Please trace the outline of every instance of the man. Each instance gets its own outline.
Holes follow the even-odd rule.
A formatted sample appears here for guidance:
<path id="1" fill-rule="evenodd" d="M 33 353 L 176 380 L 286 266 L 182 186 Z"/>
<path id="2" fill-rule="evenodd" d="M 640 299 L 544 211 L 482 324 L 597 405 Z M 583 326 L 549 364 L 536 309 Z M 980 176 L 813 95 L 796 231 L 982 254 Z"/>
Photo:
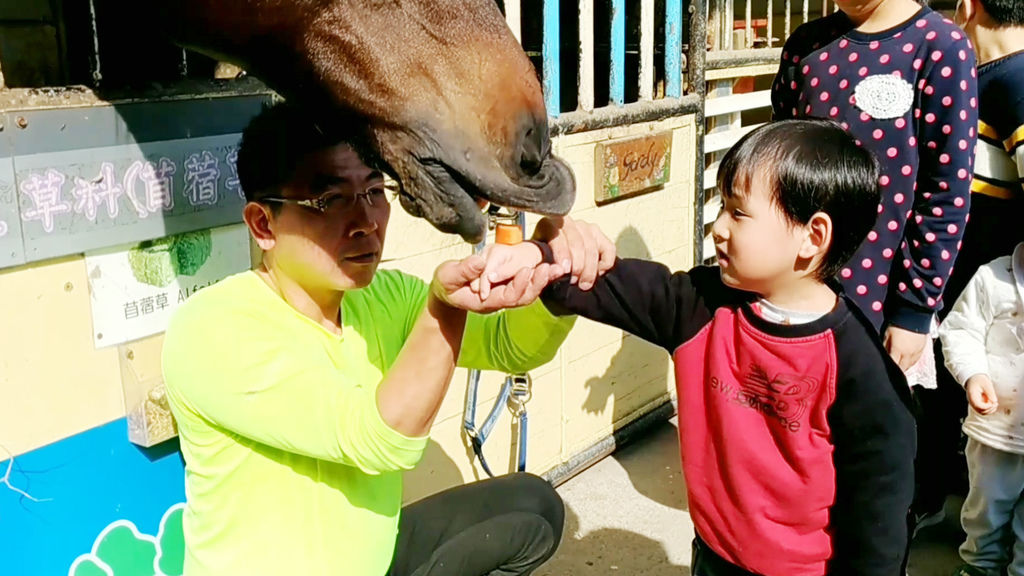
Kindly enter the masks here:
<path id="1" fill-rule="evenodd" d="M 564 511 L 559 497 L 545 481 L 525 473 L 457 488 L 401 509 L 401 471 L 415 467 L 456 365 L 517 373 L 550 361 L 574 322 L 554 317 L 539 303 L 497 314 L 474 315 L 532 303 L 547 283 L 562 273 L 562 267 L 546 264 L 523 270 L 483 298 L 470 286 L 485 268 L 483 256 L 440 264 L 430 285 L 397 271 L 377 271 L 391 208 L 381 172 L 365 165 L 346 134 L 321 129 L 296 107 L 280 105 L 264 111 L 244 132 L 237 167 L 247 197 L 243 220 L 264 254 L 258 269 L 230 277 L 196 295 L 175 314 L 166 334 L 162 363 L 171 406 L 178 423 L 186 465 L 185 576 L 262 575 L 528 575 L 554 553 L 561 536 Z M 582 283 L 592 281 L 598 266 L 598 250 L 584 229 L 589 244 L 576 235 L 571 252 L 563 236 L 561 252 L 569 255 Z M 602 238 L 603 261 L 610 265 L 615 250 Z"/>
<path id="2" fill-rule="evenodd" d="M 1024 0 L 960 0 L 954 18 L 967 34 L 976 51 L 978 63 L 978 142 L 970 202 L 970 216 L 952 274 L 947 284 L 943 298 L 945 305 L 938 317 L 943 320 L 979 267 L 999 257 L 1011 254 L 1017 243 L 1024 240 L 1024 232 L 1020 225 L 1024 212 L 1024 191 L 1021 184 L 1024 171 Z M 938 386 L 937 390 L 924 390 L 919 397 L 923 413 L 919 426 L 920 441 L 919 452 L 922 480 L 918 503 L 918 529 L 940 522 L 944 517 L 943 504 L 947 495 L 962 486 L 965 462 L 957 453 L 960 442 L 960 421 L 966 414 L 967 405 L 964 391 L 944 367 L 941 345 L 936 343 Z"/>

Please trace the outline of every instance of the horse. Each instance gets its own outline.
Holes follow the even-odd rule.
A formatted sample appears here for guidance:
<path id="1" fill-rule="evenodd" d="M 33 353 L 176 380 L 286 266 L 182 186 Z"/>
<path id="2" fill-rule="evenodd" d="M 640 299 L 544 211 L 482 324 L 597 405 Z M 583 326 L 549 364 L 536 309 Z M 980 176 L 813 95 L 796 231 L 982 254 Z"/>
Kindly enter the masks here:
<path id="1" fill-rule="evenodd" d="M 359 126 L 368 155 L 399 183 L 401 204 L 411 215 L 423 217 L 441 231 L 456 233 L 472 243 L 483 239 L 488 221 L 480 206 L 487 203 L 549 215 L 563 215 L 571 209 L 575 193 L 574 177 L 565 162 L 552 155 L 548 120 L 536 71 L 507 26 L 495 0 L 146 0 L 155 17 L 175 44 L 242 67 L 287 99 L 295 99 L 310 107 L 325 122 L 353 123 Z"/>

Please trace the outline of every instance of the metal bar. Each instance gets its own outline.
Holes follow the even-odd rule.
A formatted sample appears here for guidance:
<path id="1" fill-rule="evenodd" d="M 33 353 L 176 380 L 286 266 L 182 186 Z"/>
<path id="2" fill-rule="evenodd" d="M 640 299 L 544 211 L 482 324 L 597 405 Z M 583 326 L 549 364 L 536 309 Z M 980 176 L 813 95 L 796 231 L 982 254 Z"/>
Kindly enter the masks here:
<path id="1" fill-rule="evenodd" d="M 803 0 L 803 23 L 807 23 L 809 19 L 809 0 Z"/>
<path id="2" fill-rule="evenodd" d="M 605 128 L 657 121 L 672 117 L 700 113 L 703 105 L 700 95 L 690 94 L 678 99 L 667 98 L 658 100 L 630 103 L 620 107 L 611 105 L 590 111 L 575 111 L 566 113 L 552 120 L 550 127 L 552 136 L 572 134 Z"/>
<path id="3" fill-rule="evenodd" d="M 516 40 L 521 43 L 521 0 L 505 0 L 504 3 L 506 21 Z"/>
<path id="4" fill-rule="evenodd" d="M 595 55 L 596 51 L 594 33 L 594 0 L 579 0 L 579 24 L 580 46 L 579 79 L 579 104 L 581 109 L 587 111 L 593 111 L 595 103 Z"/>
<path id="5" fill-rule="evenodd" d="M 99 51 L 98 30 L 94 0 L 89 0 L 90 20 L 90 24 L 93 42 L 92 45 L 93 50 L 89 61 L 91 77 L 93 82 L 93 87 L 99 87 L 102 79 L 101 65 Z"/>
<path id="6" fill-rule="evenodd" d="M 745 48 L 753 48 L 754 31 L 753 28 L 752 9 L 751 0 L 746 0 L 745 13 Z"/>
<path id="7" fill-rule="evenodd" d="M 655 0 L 641 0 L 640 54 L 640 66 L 638 91 L 640 100 L 654 100 L 654 50 L 655 40 L 654 36 L 655 8 Z"/>
<path id="8" fill-rule="evenodd" d="M 791 0 L 785 0 L 785 35 L 783 39 L 784 43 L 789 36 L 791 31 Z"/>
<path id="9" fill-rule="evenodd" d="M 623 105 L 625 97 L 625 0 L 611 0 L 611 65 L 609 85 L 610 89 L 610 99 L 612 103 L 619 106 Z"/>
<path id="10" fill-rule="evenodd" d="M 716 70 L 737 67 L 764 64 L 774 64 L 777 68 L 781 55 L 781 47 L 771 49 L 758 49 L 721 52 L 715 51 L 707 53 L 706 64 L 708 70 Z M 692 50 L 694 56 L 698 50 Z"/>
<path id="11" fill-rule="evenodd" d="M 695 157 L 694 194 L 694 214 L 693 218 L 694 236 L 693 248 L 694 264 L 703 263 L 703 228 L 705 194 L 703 183 L 703 168 L 706 162 L 704 148 L 705 118 L 704 109 L 707 86 L 704 77 L 707 52 L 704 44 L 707 37 L 707 3 L 703 0 L 689 0 L 691 50 L 688 57 L 689 69 L 688 76 L 694 93 L 689 96 L 697 98 L 698 105 L 695 126 L 695 140 L 694 153 Z"/>
<path id="12" fill-rule="evenodd" d="M 767 28 L 766 32 L 767 36 L 767 47 L 773 47 L 773 30 L 774 8 L 774 0 L 767 0 Z"/>
<path id="13" fill-rule="evenodd" d="M 560 82 L 560 41 L 559 4 L 558 0 L 544 0 L 543 9 L 543 44 L 542 48 L 543 68 L 543 81 L 545 97 L 545 103 L 549 115 L 557 117 L 561 113 Z"/>
<path id="14" fill-rule="evenodd" d="M 666 98 L 677 98 L 681 96 L 682 72 L 681 66 L 682 44 L 682 0 L 666 0 L 665 52 Z"/>

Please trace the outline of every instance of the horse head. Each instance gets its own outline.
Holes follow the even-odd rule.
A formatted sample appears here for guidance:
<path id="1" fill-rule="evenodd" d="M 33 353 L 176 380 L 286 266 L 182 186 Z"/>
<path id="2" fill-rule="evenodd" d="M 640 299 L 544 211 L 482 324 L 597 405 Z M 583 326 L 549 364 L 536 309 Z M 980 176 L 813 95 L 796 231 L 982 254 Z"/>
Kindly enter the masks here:
<path id="1" fill-rule="evenodd" d="M 314 107 L 325 122 L 356 122 L 365 129 L 364 140 L 371 161 L 378 161 L 401 185 L 401 203 L 411 214 L 424 217 L 442 231 L 458 233 L 470 242 L 482 239 L 487 223 L 478 203 L 483 201 L 544 214 L 566 214 L 573 204 L 575 185 L 567 164 L 553 156 L 542 92 L 533 67 L 506 25 L 494 0 L 159 0 L 159 15 L 178 44 L 242 66 L 281 94 Z"/>

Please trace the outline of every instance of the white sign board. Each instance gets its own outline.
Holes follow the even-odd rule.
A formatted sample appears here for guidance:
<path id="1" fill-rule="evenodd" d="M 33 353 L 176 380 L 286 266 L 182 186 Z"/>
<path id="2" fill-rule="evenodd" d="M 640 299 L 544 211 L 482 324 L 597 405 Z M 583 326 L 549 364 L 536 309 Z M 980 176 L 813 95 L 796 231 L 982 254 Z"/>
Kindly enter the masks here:
<path id="1" fill-rule="evenodd" d="M 89 279 L 92 308 L 94 344 L 98 348 L 112 346 L 163 332 L 173 311 L 195 292 L 233 274 L 247 270 L 250 266 L 248 230 L 244 224 L 190 232 L 137 244 L 87 253 L 85 258 Z"/>

